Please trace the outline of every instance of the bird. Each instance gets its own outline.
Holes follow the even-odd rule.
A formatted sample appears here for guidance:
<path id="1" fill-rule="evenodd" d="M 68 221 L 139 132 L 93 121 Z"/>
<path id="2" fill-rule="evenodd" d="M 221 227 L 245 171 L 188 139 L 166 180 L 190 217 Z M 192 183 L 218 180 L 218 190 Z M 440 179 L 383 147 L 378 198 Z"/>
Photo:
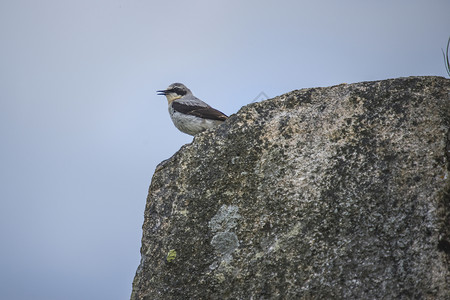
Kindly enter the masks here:
<path id="1" fill-rule="evenodd" d="M 157 91 L 157 94 L 166 96 L 168 103 L 168 108 L 170 116 L 176 128 L 182 132 L 193 136 L 208 129 L 212 128 L 221 124 L 228 118 L 228 116 L 204 102 L 194 96 L 190 89 L 181 83 L 171 83 L 167 89 Z"/>

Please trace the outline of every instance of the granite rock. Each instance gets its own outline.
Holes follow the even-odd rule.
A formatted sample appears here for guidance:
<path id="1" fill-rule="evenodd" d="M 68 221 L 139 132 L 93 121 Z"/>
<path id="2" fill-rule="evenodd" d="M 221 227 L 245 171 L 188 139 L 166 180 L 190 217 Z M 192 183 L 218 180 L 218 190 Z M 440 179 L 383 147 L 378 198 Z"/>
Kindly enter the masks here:
<path id="1" fill-rule="evenodd" d="M 141 252 L 142 258 L 134 279 L 131 299 L 433 299 L 450 299 L 450 180 L 449 176 L 450 124 L 450 80 L 438 77 L 410 77 L 298 90 L 258 103 L 247 105 L 218 127 L 200 134 L 157 168 L 153 176 L 146 203 Z"/>

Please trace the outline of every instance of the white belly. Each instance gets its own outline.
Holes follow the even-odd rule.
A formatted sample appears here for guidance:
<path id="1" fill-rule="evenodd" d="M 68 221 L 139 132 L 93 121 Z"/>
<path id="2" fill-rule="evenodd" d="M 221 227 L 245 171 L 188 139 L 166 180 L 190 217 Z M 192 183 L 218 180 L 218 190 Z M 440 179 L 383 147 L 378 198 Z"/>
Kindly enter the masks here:
<path id="1" fill-rule="evenodd" d="M 190 135 L 194 135 L 201 132 L 205 130 L 216 126 L 222 123 L 224 121 L 205 119 L 190 115 L 183 114 L 175 111 L 169 106 L 169 112 L 172 120 L 177 129 L 181 131 Z"/>

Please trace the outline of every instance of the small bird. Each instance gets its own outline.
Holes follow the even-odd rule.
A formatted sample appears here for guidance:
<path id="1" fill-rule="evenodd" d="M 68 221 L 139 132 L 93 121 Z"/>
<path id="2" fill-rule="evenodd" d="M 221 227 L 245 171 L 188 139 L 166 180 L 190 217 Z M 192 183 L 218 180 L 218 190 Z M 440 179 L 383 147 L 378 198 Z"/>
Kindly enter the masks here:
<path id="1" fill-rule="evenodd" d="M 166 96 L 168 103 L 168 109 L 172 120 L 176 128 L 185 133 L 190 135 L 194 135 L 208 129 L 216 126 L 224 122 L 228 117 L 223 113 L 213 108 L 206 103 L 195 97 L 189 89 L 184 85 L 180 83 L 173 83 L 165 90 L 157 91 L 158 95 L 162 95 Z"/>

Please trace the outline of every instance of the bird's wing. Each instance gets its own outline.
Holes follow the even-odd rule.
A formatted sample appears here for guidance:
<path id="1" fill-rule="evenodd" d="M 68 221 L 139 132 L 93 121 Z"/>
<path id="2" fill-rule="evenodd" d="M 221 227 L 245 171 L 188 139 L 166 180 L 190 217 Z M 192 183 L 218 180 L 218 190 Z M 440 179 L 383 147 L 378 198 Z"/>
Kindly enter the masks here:
<path id="1" fill-rule="evenodd" d="M 196 105 L 191 102 L 193 104 L 189 104 L 177 101 L 174 101 L 171 105 L 174 110 L 181 113 L 195 116 L 207 119 L 225 121 L 227 118 L 227 116 L 221 112 L 207 105 L 208 106 L 202 106 Z"/>

